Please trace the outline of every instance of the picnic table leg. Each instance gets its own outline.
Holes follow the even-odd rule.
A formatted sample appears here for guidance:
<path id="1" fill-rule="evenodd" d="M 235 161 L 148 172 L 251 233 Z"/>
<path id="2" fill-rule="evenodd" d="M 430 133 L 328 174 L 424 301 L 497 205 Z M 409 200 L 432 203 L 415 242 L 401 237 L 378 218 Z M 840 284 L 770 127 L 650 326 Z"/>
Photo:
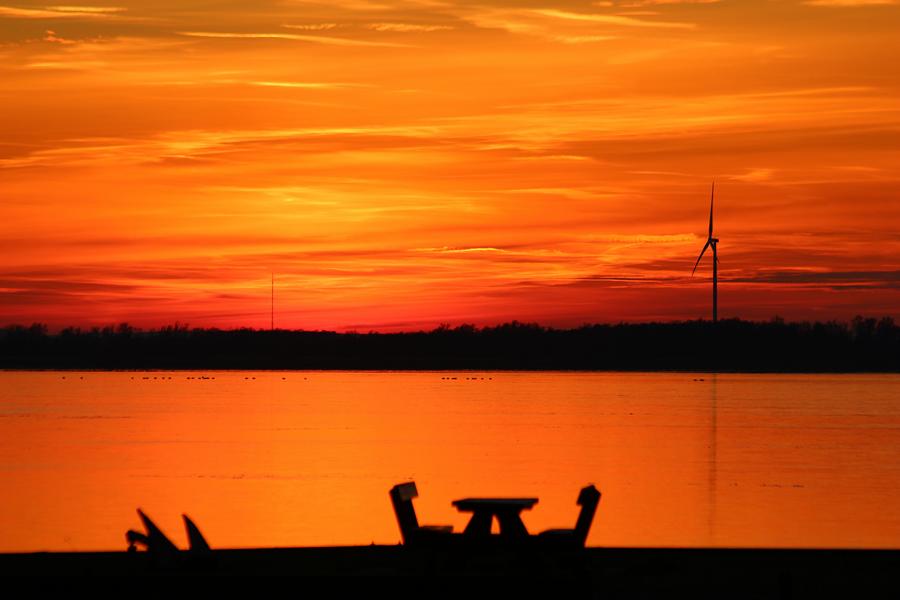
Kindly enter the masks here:
<path id="1" fill-rule="evenodd" d="M 528 533 L 526 528 L 520 517 L 518 510 L 511 510 L 509 511 L 501 511 L 497 513 L 498 520 L 500 527 L 500 535 L 505 537 L 516 538 L 528 537 Z"/>
<path id="2" fill-rule="evenodd" d="M 475 511 L 466 528 L 463 534 L 470 536 L 490 536 L 491 525 L 493 516 L 490 512 Z"/>

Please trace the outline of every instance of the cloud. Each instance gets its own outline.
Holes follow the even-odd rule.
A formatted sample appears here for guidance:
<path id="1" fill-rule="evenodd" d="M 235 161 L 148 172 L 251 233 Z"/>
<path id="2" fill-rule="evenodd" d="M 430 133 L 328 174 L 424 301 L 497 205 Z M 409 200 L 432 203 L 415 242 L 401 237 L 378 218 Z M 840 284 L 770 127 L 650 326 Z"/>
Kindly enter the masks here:
<path id="1" fill-rule="evenodd" d="M 803 3 L 810 6 L 841 7 L 881 6 L 890 5 L 897 5 L 899 0 L 808 0 Z"/>
<path id="2" fill-rule="evenodd" d="M 52 11 L 76 13 L 94 13 L 98 14 L 117 13 L 126 11 L 127 9 L 123 7 L 115 7 L 79 6 L 48 6 L 47 9 Z"/>
<path id="3" fill-rule="evenodd" d="M 282 81 L 251 81 L 250 85 L 265 87 L 288 88 L 311 89 L 341 89 L 348 88 L 371 87 L 363 84 L 324 82 L 304 82 Z"/>
<path id="4" fill-rule="evenodd" d="M 771 179 L 775 171 L 773 169 L 765 168 L 761 168 L 757 169 L 752 169 L 742 175 L 732 175 L 730 179 L 749 182 L 756 182 L 765 181 Z"/>
<path id="5" fill-rule="evenodd" d="M 593 14 L 583 13 L 576 13 L 551 9 L 532 9 L 531 12 L 540 15 L 565 20 L 582 21 L 607 25 L 631 27 L 664 28 L 692 29 L 697 26 L 692 23 L 666 22 L 641 19 L 626 16 Z"/>
<path id="6" fill-rule="evenodd" d="M 179 31 L 177 34 L 190 37 L 224 39 L 250 39 L 261 40 L 268 39 L 298 41 L 338 46 L 383 47 L 392 47 L 397 48 L 412 47 L 406 44 L 396 43 L 324 36 L 281 33 L 245 33 L 190 31 Z M 292 28 L 291 24 L 284 27 Z"/>
<path id="7" fill-rule="evenodd" d="M 510 251 L 492 247 L 481 247 L 459 248 L 455 248 L 444 246 L 445 247 L 423 248 L 417 248 L 413 251 L 432 253 L 445 253 L 449 254 L 466 253 L 470 253 L 475 252 L 480 253 L 489 252 L 504 253 Z"/>
<path id="8" fill-rule="evenodd" d="M 451 30 L 455 28 L 447 25 L 429 25 L 401 23 L 372 23 L 365 26 L 366 28 L 383 32 L 427 32 Z"/>
<path id="9" fill-rule="evenodd" d="M 618 39 L 618 36 L 598 35 L 558 35 L 550 37 L 556 41 L 567 44 L 578 44 L 608 41 Z"/>
<path id="10" fill-rule="evenodd" d="M 633 234 L 629 235 L 619 234 L 598 234 L 591 235 L 589 239 L 596 242 L 641 244 L 675 244 L 689 242 L 695 242 L 699 237 L 693 234 L 664 234 L 660 235 L 642 234 Z"/>
<path id="11" fill-rule="evenodd" d="M 316 31 L 331 30 L 340 27 L 340 25 L 336 23 L 314 23 L 310 24 L 306 24 L 284 25 L 286 27 L 299 30 Z"/>
<path id="12" fill-rule="evenodd" d="M 627 0 L 625 1 L 620 1 L 619 6 L 626 7 L 637 7 L 644 6 L 665 5 L 688 4 L 711 4 L 718 3 L 722 0 Z M 596 2 L 595 5 L 599 6 L 606 3 Z"/>
<path id="13" fill-rule="evenodd" d="M 82 71 L 95 70 L 107 66 L 107 63 L 102 61 L 78 61 L 68 60 L 66 61 L 46 61 L 29 63 L 22 66 L 26 69 L 69 70 L 74 71 Z M 75 42 L 63 41 L 58 41 L 57 43 L 69 44 Z M 2 167 L 2 159 L 0 159 L 0 167 Z"/>
<path id="14" fill-rule="evenodd" d="M 45 33 L 43 40 L 47 42 L 68 45 L 75 44 L 75 41 L 63 38 L 57 35 L 55 31 L 47 29 Z"/>
<path id="15" fill-rule="evenodd" d="M 97 7 L 75 6 L 52 6 L 34 9 L 0 6 L 0 17 L 7 17 L 25 19 L 107 19 L 115 17 L 120 13 L 124 12 L 128 9 L 121 7 Z"/>
<path id="16" fill-rule="evenodd" d="M 535 36 L 561 43 L 574 44 L 618 39 L 630 30 L 644 30 L 675 31 L 696 29 L 696 23 L 662 21 L 621 14 L 606 14 L 574 12 L 552 8 L 515 8 L 480 6 L 468 6 L 449 10 L 453 15 L 482 29 L 500 29 L 515 34 Z"/>
<path id="17" fill-rule="evenodd" d="M 430 140 L 441 131 L 440 127 L 427 125 L 413 126 L 324 127 L 252 130 L 195 130 L 167 131 L 154 136 L 139 138 L 91 138 L 69 139 L 55 147 L 31 149 L 23 155 L 0 158 L 0 168 L 25 168 L 46 166 L 67 167 L 113 165 L 146 165 L 162 159 L 213 159 L 229 153 L 256 156 L 260 148 L 287 153 L 302 149 L 307 153 L 311 153 L 310 142 L 320 142 L 334 147 L 325 146 L 321 151 L 327 153 L 336 149 L 348 152 L 353 150 L 377 152 L 403 149 L 438 142 Z M 58 66 L 47 64 L 44 68 Z"/>
<path id="18" fill-rule="evenodd" d="M 847 286 L 858 287 L 900 288 L 900 271 L 818 271 L 797 269 L 795 270 L 762 270 L 758 273 L 731 276 L 726 279 L 730 282 L 741 283 L 774 284 L 797 284 L 820 285 L 832 288 L 838 288 Z"/>
<path id="19" fill-rule="evenodd" d="M 18 278 L 2 278 L 0 282 L 0 289 L 7 291 L 50 290 L 73 293 L 82 292 L 117 292 L 128 293 L 137 288 L 129 284 L 111 283 L 107 281 L 74 280 Z"/>

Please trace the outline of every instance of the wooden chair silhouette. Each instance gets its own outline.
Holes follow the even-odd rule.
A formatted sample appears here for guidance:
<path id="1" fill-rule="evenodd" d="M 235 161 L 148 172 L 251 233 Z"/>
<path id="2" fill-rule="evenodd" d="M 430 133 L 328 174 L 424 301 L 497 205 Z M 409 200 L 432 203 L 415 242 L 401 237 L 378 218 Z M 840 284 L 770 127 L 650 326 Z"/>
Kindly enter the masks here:
<path id="1" fill-rule="evenodd" d="M 138 545 L 143 546 L 149 553 L 160 556 L 177 554 L 180 550 L 142 510 L 138 508 L 137 512 L 144 526 L 146 533 L 130 530 L 126 531 L 126 539 L 128 543 L 128 552 L 136 551 Z M 182 515 L 188 537 L 190 553 L 197 554 L 210 552 L 210 546 L 194 522 L 186 515 Z"/>
<path id="2" fill-rule="evenodd" d="M 601 497 L 600 491 L 592 484 L 580 490 L 577 502 L 581 509 L 574 529 L 552 529 L 541 532 L 537 535 L 538 543 L 580 548 L 584 547 L 594 517 Z"/>
<path id="3" fill-rule="evenodd" d="M 390 491 L 390 496 L 401 533 L 404 545 L 414 545 L 425 544 L 443 539 L 449 539 L 452 531 L 452 526 L 419 525 L 412 500 L 419 495 L 414 481 L 393 486 Z"/>

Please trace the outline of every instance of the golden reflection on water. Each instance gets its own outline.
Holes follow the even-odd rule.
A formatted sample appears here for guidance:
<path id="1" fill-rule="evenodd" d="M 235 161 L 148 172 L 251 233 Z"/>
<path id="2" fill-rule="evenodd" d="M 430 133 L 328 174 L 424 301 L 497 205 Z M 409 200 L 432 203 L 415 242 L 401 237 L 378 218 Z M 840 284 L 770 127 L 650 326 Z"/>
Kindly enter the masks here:
<path id="1" fill-rule="evenodd" d="M 536 496 L 541 501 L 522 517 L 530 531 L 575 525 L 577 490 L 592 482 L 604 493 L 587 543 L 606 546 L 900 547 L 900 376 L 731 375 L 618 373 L 397 373 L 301 372 L 114 373 L 0 372 L 0 467 L 4 481 L 0 498 L 0 551 L 124 549 L 124 531 L 139 524 L 134 509 L 141 506 L 179 545 L 186 545 L 179 515 L 189 513 L 215 548 L 396 543 L 400 537 L 387 494 L 391 485 L 413 478 L 421 493 L 415 504 L 420 522 L 464 528 L 468 517 L 449 505 L 453 499 L 471 496 Z"/>

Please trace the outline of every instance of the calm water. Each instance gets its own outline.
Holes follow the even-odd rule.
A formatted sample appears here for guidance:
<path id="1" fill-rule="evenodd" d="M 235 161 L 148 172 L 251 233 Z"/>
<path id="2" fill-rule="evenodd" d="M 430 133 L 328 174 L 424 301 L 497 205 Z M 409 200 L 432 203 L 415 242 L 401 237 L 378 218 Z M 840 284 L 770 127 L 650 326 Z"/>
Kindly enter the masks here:
<path id="1" fill-rule="evenodd" d="M 594 482 L 603 494 L 589 545 L 646 546 L 900 547 L 900 375 L 733 375 L 618 373 L 449 373 L 265 372 L 144 373 L 0 372 L 0 551 L 124 549 L 124 531 L 139 524 L 134 509 L 141 506 L 181 546 L 185 541 L 179 514 L 192 515 L 214 547 L 396 543 L 400 538 L 387 493 L 392 484 L 414 478 L 421 494 L 415 503 L 421 523 L 465 526 L 467 518 L 449 504 L 465 496 L 537 496 L 541 501 L 522 517 L 531 531 L 575 525 L 577 490 Z"/>

